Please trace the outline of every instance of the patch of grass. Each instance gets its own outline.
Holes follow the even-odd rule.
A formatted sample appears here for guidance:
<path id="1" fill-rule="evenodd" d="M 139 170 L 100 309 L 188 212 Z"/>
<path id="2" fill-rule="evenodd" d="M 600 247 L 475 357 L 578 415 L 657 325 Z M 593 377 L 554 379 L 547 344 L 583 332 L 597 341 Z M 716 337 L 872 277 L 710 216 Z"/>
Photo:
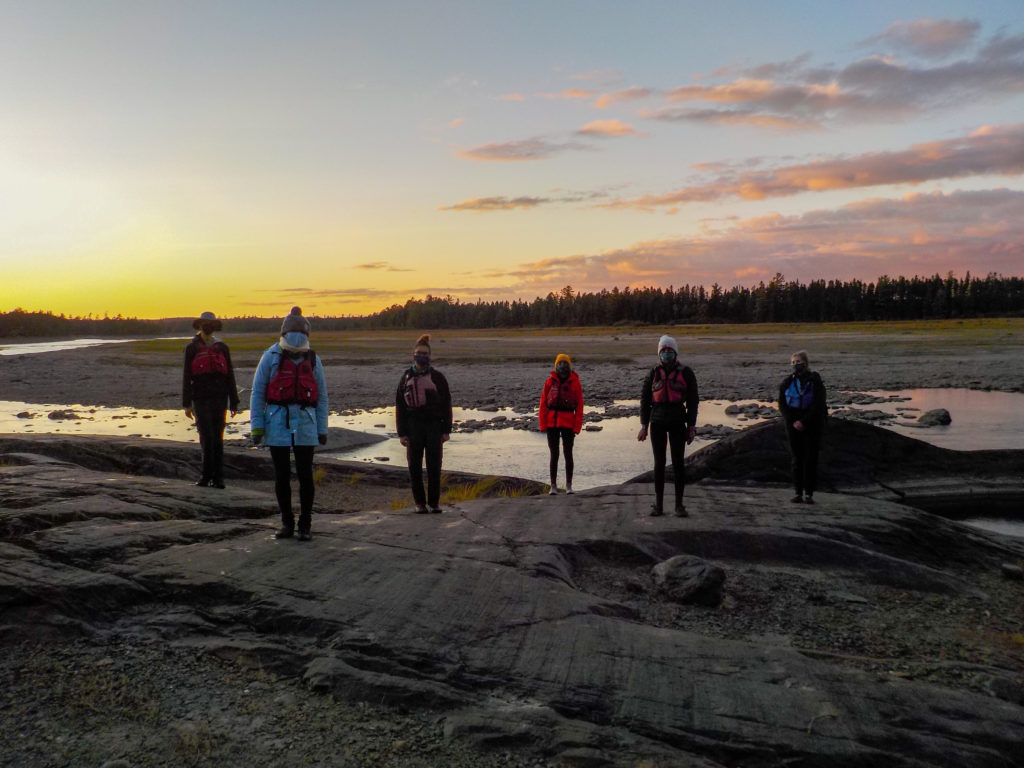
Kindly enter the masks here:
<path id="1" fill-rule="evenodd" d="M 365 473 L 357 472 L 352 472 L 342 483 L 349 486 L 354 486 L 359 484 L 366 475 Z"/>
<path id="2" fill-rule="evenodd" d="M 212 753 L 218 739 L 206 725 L 185 722 L 172 726 L 172 741 L 175 752 L 179 755 L 186 758 L 199 758 Z"/>
<path id="3" fill-rule="evenodd" d="M 400 510 L 411 506 L 411 501 L 410 497 L 392 497 L 390 501 L 390 510 Z"/>
<path id="4" fill-rule="evenodd" d="M 313 481 L 315 486 L 320 486 L 326 478 L 327 474 L 326 469 L 322 467 L 317 467 L 313 473 Z"/>

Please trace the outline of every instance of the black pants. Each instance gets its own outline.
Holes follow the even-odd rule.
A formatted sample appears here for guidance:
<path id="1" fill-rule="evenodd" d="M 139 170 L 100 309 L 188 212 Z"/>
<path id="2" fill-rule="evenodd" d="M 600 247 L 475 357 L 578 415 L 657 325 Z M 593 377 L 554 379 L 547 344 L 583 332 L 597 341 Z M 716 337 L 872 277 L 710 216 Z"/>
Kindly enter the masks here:
<path id="1" fill-rule="evenodd" d="M 546 431 L 547 440 L 550 453 L 549 470 L 552 487 L 555 487 L 559 460 L 559 441 L 561 441 L 565 459 L 566 479 L 567 486 L 571 484 L 574 470 L 573 449 L 575 434 L 573 429 L 564 427 L 559 428 L 549 427 Z"/>
<path id="2" fill-rule="evenodd" d="M 222 398 L 204 398 L 194 400 L 192 406 L 202 451 L 202 469 L 201 480 L 223 482 L 223 436 L 226 419 L 226 400 Z"/>
<path id="3" fill-rule="evenodd" d="M 283 525 L 290 528 L 294 526 L 294 518 L 291 506 L 290 467 L 290 454 L 294 450 L 295 460 L 295 471 L 299 482 L 300 508 L 299 529 L 309 530 L 314 499 L 313 462 L 314 446 L 269 446 L 275 470 L 275 490 Z"/>
<path id="4" fill-rule="evenodd" d="M 408 436 L 407 458 L 412 492 L 415 504 L 424 505 L 434 508 L 439 505 L 441 468 L 443 452 L 440 429 L 413 429 Z M 423 483 L 423 465 L 424 455 L 426 459 L 427 481 L 427 489 L 425 494 Z"/>
<path id="5" fill-rule="evenodd" d="M 821 429 L 797 431 L 791 425 L 787 424 L 787 432 L 792 458 L 792 469 L 794 486 L 797 494 L 803 494 L 812 495 L 816 489 L 818 456 L 821 442 Z"/>
<path id="6" fill-rule="evenodd" d="M 654 475 L 656 502 L 659 509 L 663 507 L 666 466 L 666 448 L 670 442 L 675 492 L 675 503 L 677 507 L 683 504 L 685 481 L 685 470 L 684 463 L 686 442 L 688 435 L 688 427 L 685 423 L 681 425 L 666 425 L 650 422 L 649 435 L 654 456 Z"/>

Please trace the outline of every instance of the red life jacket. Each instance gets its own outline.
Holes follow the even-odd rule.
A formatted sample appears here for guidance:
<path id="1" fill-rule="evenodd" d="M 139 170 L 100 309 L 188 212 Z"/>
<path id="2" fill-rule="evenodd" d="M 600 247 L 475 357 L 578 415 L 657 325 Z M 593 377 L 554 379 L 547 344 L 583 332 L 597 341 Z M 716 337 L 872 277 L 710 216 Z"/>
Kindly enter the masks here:
<path id="1" fill-rule="evenodd" d="M 417 409 L 422 408 L 437 400 L 437 388 L 429 371 L 423 373 L 415 374 L 411 372 L 406 374 L 403 396 L 406 404 L 410 409 Z"/>
<path id="2" fill-rule="evenodd" d="M 652 381 L 652 400 L 656 403 L 680 403 L 684 402 L 687 387 L 681 366 L 677 366 L 670 372 L 666 372 L 665 368 L 659 365 L 654 370 Z"/>
<path id="3" fill-rule="evenodd" d="M 551 384 L 548 390 L 546 404 L 547 408 L 551 410 L 569 412 L 574 412 L 577 406 L 571 385 L 571 376 L 564 381 L 560 380 L 556 375 L 550 376 Z"/>
<path id="4" fill-rule="evenodd" d="M 318 389 L 314 373 L 315 353 L 310 349 L 297 362 L 287 353 L 281 353 L 278 367 L 267 388 L 267 402 L 273 404 L 297 404 L 303 406 L 315 406 L 318 400 Z"/>
<path id="5" fill-rule="evenodd" d="M 227 374 L 228 370 L 227 358 L 218 342 L 210 346 L 198 345 L 198 350 L 191 361 L 191 376 L 197 376 L 212 374 Z"/>

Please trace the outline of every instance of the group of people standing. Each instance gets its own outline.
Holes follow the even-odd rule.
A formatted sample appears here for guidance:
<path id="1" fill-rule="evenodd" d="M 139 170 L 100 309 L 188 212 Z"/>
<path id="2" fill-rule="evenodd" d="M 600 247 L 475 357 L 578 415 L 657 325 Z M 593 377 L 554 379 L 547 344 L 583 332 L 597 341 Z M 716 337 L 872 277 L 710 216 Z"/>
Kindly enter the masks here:
<path id="1" fill-rule="evenodd" d="M 313 457 L 316 446 L 328 443 L 329 400 L 322 361 L 310 347 L 310 323 L 295 306 L 282 323 L 280 339 L 263 352 L 255 373 L 249 402 L 252 443 L 265 443 L 271 452 L 281 524 L 275 538 L 291 538 L 297 534 L 290 485 L 292 455 L 299 484 L 298 540 L 310 541 L 314 496 Z M 450 439 L 453 424 L 452 397 L 446 377 L 432 366 L 430 336 L 424 333 L 414 343 L 411 366 L 402 373 L 395 395 L 397 437 L 406 450 L 416 514 L 440 513 L 440 485 L 443 444 Z M 663 516 L 668 451 L 673 463 L 674 515 L 686 518 L 684 463 L 685 447 L 695 439 L 699 394 L 694 371 L 680 362 L 678 344 L 666 334 L 658 342 L 658 362 L 646 375 L 641 390 L 639 442 L 650 439 L 654 460 L 655 497 L 650 516 Z M 227 411 L 238 413 L 239 399 L 229 347 L 214 335 L 223 325 L 212 312 L 205 312 L 192 323 L 197 333 L 184 350 L 183 405 L 187 416 L 195 420 L 202 450 L 202 474 L 196 485 L 224 489 L 223 436 Z M 779 403 L 791 449 L 796 503 L 813 503 L 818 453 L 827 410 L 825 388 L 820 376 L 810 370 L 807 352 L 801 350 L 791 357 L 792 372 L 779 386 Z M 550 495 L 558 492 L 557 478 L 560 455 L 564 457 L 566 494 L 573 494 L 573 444 L 583 425 L 584 399 L 582 385 L 568 354 L 561 353 L 542 388 L 538 414 L 540 430 L 546 434 L 549 451 Z M 422 472 L 426 462 L 426 488 Z"/>

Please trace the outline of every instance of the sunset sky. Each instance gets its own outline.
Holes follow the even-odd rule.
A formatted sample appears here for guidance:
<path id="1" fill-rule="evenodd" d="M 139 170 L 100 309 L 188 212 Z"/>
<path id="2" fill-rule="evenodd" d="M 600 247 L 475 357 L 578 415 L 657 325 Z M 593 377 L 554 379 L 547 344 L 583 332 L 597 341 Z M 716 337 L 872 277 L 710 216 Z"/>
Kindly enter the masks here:
<path id="1" fill-rule="evenodd" d="M 594 0 L 523 2 L 105 2 L 0 1 L 0 308 L 150 317 L 247 314 L 279 316 L 297 302 L 308 315 L 362 314 L 430 293 L 469 301 L 536 297 L 569 285 L 580 291 L 651 285 L 755 285 L 778 272 L 800 281 L 956 272 L 1024 274 L 1024 2 L 832 2 L 606 2 Z"/>

